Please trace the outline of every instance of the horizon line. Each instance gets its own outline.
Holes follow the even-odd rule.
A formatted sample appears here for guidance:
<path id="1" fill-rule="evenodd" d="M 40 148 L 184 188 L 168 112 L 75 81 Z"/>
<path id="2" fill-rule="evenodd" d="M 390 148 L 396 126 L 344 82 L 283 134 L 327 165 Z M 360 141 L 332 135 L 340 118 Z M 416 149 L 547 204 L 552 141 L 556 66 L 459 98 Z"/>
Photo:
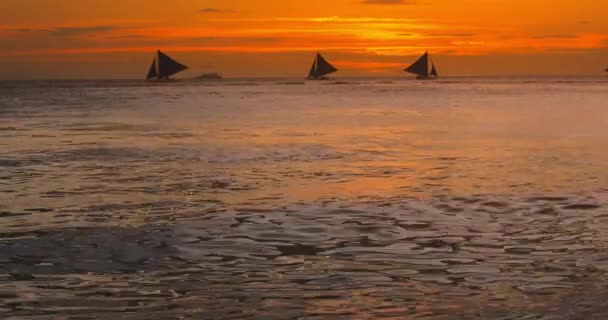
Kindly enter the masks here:
<path id="1" fill-rule="evenodd" d="M 608 75 L 599 73 L 595 74 L 582 74 L 578 75 L 568 74 L 541 74 L 519 75 L 508 74 L 480 75 L 449 75 L 441 76 L 440 79 L 461 78 L 606 78 L 608 81 Z M 142 78 L 74 78 L 68 77 L 66 78 L 26 78 L 4 79 L 0 79 L 0 82 L 56 81 L 140 81 L 145 82 L 146 80 Z M 176 81 L 182 81 L 193 80 L 199 82 L 219 82 L 227 80 L 268 80 L 297 79 L 306 80 L 306 76 L 256 76 L 252 77 L 242 76 L 237 77 L 224 77 L 219 80 L 202 80 L 194 78 L 175 78 Z M 352 79 L 367 79 L 390 78 L 397 78 L 405 80 L 416 80 L 416 78 L 405 75 L 394 75 L 372 76 L 356 75 L 352 76 L 334 77 L 329 80 Z"/>

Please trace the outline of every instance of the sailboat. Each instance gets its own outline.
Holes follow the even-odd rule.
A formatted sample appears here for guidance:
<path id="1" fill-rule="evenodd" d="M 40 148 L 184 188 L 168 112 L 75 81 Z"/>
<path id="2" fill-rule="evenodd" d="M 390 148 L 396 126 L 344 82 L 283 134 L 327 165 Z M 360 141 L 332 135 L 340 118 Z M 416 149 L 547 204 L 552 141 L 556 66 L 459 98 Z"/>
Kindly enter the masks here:
<path id="1" fill-rule="evenodd" d="M 170 57 L 164 53 L 158 50 L 150 68 L 147 75 L 146 80 L 171 80 L 170 77 L 184 70 L 188 69 L 188 67 L 174 60 Z"/>
<path id="2" fill-rule="evenodd" d="M 429 55 L 426 51 L 422 57 L 421 57 L 415 62 L 410 66 L 403 71 L 417 75 L 417 79 L 422 80 L 430 80 L 435 79 L 439 77 L 437 70 L 433 62 L 431 60 L 431 67 L 429 72 Z"/>
<path id="3" fill-rule="evenodd" d="M 308 77 L 309 80 L 323 80 L 327 79 L 326 75 L 339 71 L 335 67 L 325 60 L 321 54 L 317 53 L 316 57 L 309 72 Z"/>

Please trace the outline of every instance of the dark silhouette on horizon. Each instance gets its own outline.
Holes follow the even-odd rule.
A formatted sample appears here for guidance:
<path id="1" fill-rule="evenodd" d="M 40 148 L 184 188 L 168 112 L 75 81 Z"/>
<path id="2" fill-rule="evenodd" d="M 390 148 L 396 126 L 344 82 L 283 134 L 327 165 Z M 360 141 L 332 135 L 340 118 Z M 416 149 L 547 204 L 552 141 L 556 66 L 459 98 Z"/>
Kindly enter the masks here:
<path id="1" fill-rule="evenodd" d="M 223 76 L 221 74 L 217 73 L 204 73 L 206 74 L 202 74 L 194 78 L 194 79 L 199 80 L 219 80 L 223 79 Z"/>
<path id="2" fill-rule="evenodd" d="M 320 53 L 317 54 L 308 75 L 307 79 L 312 80 L 323 80 L 327 79 L 327 75 L 340 71 L 332 65 L 327 61 L 326 61 Z"/>
<path id="3" fill-rule="evenodd" d="M 410 66 L 403 70 L 406 72 L 417 75 L 417 79 L 422 80 L 430 80 L 437 79 L 439 76 L 436 68 L 433 62 L 430 61 L 428 51 L 415 62 Z M 431 66 L 430 71 L 429 70 L 429 61 Z"/>
<path id="4" fill-rule="evenodd" d="M 188 67 L 176 61 L 170 57 L 159 50 L 158 50 L 154 59 L 151 65 L 147 75 L 146 80 L 150 80 L 154 79 L 159 80 L 171 80 L 171 76 L 176 74 L 189 68 Z"/>

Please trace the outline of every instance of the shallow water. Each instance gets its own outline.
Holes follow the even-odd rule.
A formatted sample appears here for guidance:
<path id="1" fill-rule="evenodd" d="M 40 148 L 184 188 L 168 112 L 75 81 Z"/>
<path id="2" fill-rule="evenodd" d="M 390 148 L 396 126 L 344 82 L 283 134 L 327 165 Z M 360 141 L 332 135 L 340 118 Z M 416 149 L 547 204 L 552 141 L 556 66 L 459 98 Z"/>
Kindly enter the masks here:
<path id="1" fill-rule="evenodd" d="M 419 82 L 396 79 L 353 79 L 315 83 L 289 79 L 210 82 L 182 82 L 153 85 L 124 81 L 59 82 L 0 82 L 0 317 L 17 319 L 108 319 L 183 318 L 208 319 L 366 319 L 370 318 L 451 319 L 604 319 L 608 314 L 604 299 L 608 266 L 608 108 L 608 82 L 604 79 L 562 79 L 457 78 L 438 82 Z"/>

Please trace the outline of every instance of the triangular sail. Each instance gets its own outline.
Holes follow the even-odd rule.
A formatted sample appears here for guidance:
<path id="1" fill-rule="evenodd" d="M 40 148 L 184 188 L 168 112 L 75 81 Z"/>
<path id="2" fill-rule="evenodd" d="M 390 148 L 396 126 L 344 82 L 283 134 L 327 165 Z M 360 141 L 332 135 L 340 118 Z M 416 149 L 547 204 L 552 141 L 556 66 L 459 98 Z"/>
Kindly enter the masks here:
<path id="1" fill-rule="evenodd" d="M 317 60 L 316 58 L 313 62 L 313 63 L 309 72 L 308 78 L 314 78 L 316 73 L 317 64 Z"/>
<path id="2" fill-rule="evenodd" d="M 179 63 L 160 51 L 158 51 L 158 78 L 161 79 L 169 78 L 171 76 L 177 73 L 188 69 L 188 67 Z"/>
<path id="3" fill-rule="evenodd" d="M 432 69 L 430 75 L 436 77 L 438 77 L 439 76 L 435 66 L 433 62 L 432 67 Z"/>
<path id="4" fill-rule="evenodd" d="M 338 69 L 336 68 L 328 62 L 322 57 L 320 53 L 318 53 L 309 73 L 309 78 L 320 78 L 324 76 L 338 71 Z"/>
<path id="5" fill-rule="evenodd" d="M 428 52 L 425 52 L 425 54 L 410 66 L 403 71 L 405 71 L 409 73 L 415 74 L 421 77 L 429 77 L 428 64 Z"/>
<path id="6" fill-rule="evenodd" d="M 157 77 L 156 58 L 157 57 L 155 57 L 150 68 L 146 78 L 148 80 L 152 79 Z"/>
<path id="7" fill-rule="evenodd" d="M 322 54 L 318 54 L 317 57 L 317 72 L 319 76 L 323 76 L 328 74 L 333 73 L 338 71 L 338 69 L 336 68 L 324 59 L 321 55 Z"/>

